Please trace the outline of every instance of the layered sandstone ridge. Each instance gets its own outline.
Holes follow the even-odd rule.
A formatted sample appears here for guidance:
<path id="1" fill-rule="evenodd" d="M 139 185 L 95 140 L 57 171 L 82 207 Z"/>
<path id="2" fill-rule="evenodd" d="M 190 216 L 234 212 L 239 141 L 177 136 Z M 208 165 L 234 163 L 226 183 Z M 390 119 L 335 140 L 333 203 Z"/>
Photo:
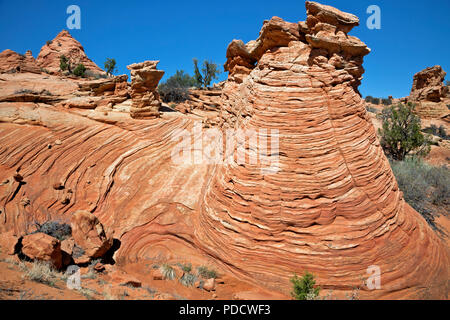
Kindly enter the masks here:
<path id="1" fill-rule="evenodd" d="M 36 61 L 32 55 L 31 51 L 27 51 L 25 55 L 20 54 L 8 49 L 7 49 L 0 53 L 0 73 L 30 72 L 31 73 L 42 73 L 38 66 Z"/>
<path id="2" fill-rule="evenodd" d="M 273 288 L 285 288 L 290 275 L 307 270 L 317 275 L 322 288 L 349 290 L 362 284 L 362 279 L 367 277 L 367 267 L 374 265 L 380 267 L 382 288 L 365 293 L 372 297 L 417 297 L 426 293 L 436 297 L 446 297 L 449 264 L 447 250 L 422 217 L 405 203 L 376 135 L 357 88 L 364 70 L 362 66 L 363 58 L 370 50 L 359 40 L 346 34 L 359 23 L 356 17 L 313 2 L 306 2 L 308 17 L 306 22 L 289 23 L 275 17 L 265 22 L 257 40 L 245 44 L 235 40 L 228 46 L 226 68 L 231 72 L 223 93 L 223 123 L 225 127 L 243 128 L 257 132 L 259 141 L 268 142 L 263 133 L 276 129 L 279 133 L 278 172 L 265 171 L 262 162 L 272 151 L 263 151 L 257 164 L 234 164 L 218 167 L 205 197 L 200 217 L 200 227 L 195 230 L 207 253 L 217 258 L 232 272 L 267 284 Z M 255 157 L 256 146 L 244 146 L 246 158 Z"/>

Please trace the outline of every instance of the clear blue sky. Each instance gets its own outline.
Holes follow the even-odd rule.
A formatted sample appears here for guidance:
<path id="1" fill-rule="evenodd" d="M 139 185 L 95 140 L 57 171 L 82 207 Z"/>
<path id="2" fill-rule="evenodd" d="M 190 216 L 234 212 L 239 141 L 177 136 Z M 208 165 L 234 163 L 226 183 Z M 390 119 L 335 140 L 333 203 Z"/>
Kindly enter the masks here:
<path id="1" fill-rule="evenodd" d="M 263 21 L 277 15 L 290 23 L 306 19 L 304 0 L 272 1 L 252 0 L 202 1 L 181 1 L 175 0 L 155 1 L 151 0 L 145 1 L 130 0 L 124 1 L 66 0 L 15 1 L 0 0 L 0 51 L 9 48 L 22 54 L 31 49 L 35 58 L 46 41 L 54 38 L 66 25 L 68 5 L 75 4 L 81 8 L 81 30 L 68 30 L 83 45 L 88 56 L 101 67 L 108 56 L 118 61 L 119 74 L 128 73 L 125 65 L 146 60 L 161 60 L 159 68 L 166 71 L 163 81 L 179 68 L 193 74 L 192 58 L 209 59 L 221 65 L 225 62 L 226 47 L 232 39 L 241 39 L 246 42 L 257 38 Z M 402 97 L 408 95 L 411 87 L 413 74 L 429 66 L 439 64 L 450 74 L 450 0 L 444 0 L 324 0 L 319 2 L 331 5 L 358 16 L 362 23 L 350 33 L 366 43 L 373 50 L 365 59 L 364 66 L 366 71 L 360 89 L 362 95 Z M 381 30 L 370 30 L 366 27 L 367 7 L 376 3 L 381 9 Z M 222 73 L 220 80 L 226 79 L 226 73 Z"/>

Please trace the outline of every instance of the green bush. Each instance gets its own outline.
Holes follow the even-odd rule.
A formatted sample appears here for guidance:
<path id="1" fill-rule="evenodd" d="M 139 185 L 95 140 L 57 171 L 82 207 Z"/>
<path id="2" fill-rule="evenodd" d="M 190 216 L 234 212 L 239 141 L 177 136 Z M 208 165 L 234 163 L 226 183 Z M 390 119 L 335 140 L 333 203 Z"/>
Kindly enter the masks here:
<path id="1" fill-rule="evenodd" d="M 74 69 L 73 74 L 78 77 L 84 77 L 86 71 L 86 67 L 82 64 L 80 64 L 82 63 L 78 64 L 76 68 Z"/>
<path id="2" fill-rule="evenodd" d="M 217 278 L 217 273 L 216 271 L 212 269 L 208 269 L 208 268 L 204 266 L 200 266 L 197 268 L 197 272 L 199 276 L 205 279 L 216 278 Z"/>
<path id="3" fill-rule="evenodd" d="M 197 83 L 198 86 L 208 87 L 213 79 L 218 79 L 218 75 L 220 74 L 220 71 L 216 63 L 214 63 L 206 60 L 205 59 L 200 73 L 198 65 L 198 60 L 194 58 L 193 60 L 194 66 L 195 79 Z"/>
<path id="4" fill-rule="evenodd" d="M 117 72 L 116 64 L 116 60 L 112 58 L 107 58 L 104 64 L 105 68 L 105 72 L 106 71 L 108 75 L 112 75 L 113 73 Z"/>
<path id="5" fill-rule="evenodd" d="M 63 71 L 68 70 L 70 71 L 69 63 L 68 59 L 65 55 L 61 55 L 60 58 L 60 70 Z"/>
<path id="6" fill-rule="evenodd" d="M 392 105 L 392 100 L 388 98 L 383 98 L 382 100 L 381 98 L 381 103 L 386 106 Z"/>
<path id="7" fill-rule="evenodd" d="M 378 130 L 381 137 L 380 142 L 386 155 L 395 160 L 404 160 L 407 155 L 414 152 L 416 156 L 426 156 L 430 151 L 430 140 L 421 133 L 421 123 L 420 118 L 413 113 L 414 109 L 414 105 L 410 103 L 404 105 L 400 103 L 400 104 L 386 108 L 382 112 L 381 116 L 383 121 L 382 128 Z"/>
<path id="8" fill-rule="evenodd" d="M 293 285 L 293 290 L 291 293 L 292 297 L 298 300 L 313 300 L 318 297 L 320 291 L 320 287 L 316 286 L 316 282 L 314 278 L 315 278 L 313 274 L 305 271 L 304 275 L 300 278 L 295 274 L 290 280 Z"/>
<path id="9" fill-rule="evenodd" d="M 450 171 L 446 166 L 438 167 L 431 166 L 416 158 L 408 158 L 404 161 L 391 161 L 391 167 L 395 176 L 400 189 L 403 193 L 406 202 L 423 216 L 428 223 L 433 229 L 437 230 L 432 213 L 432 205 L 445 206 L 449 205 L 450 193 Z"/>
<path id="10" fill-rule="evenodd" d="M 172 102 L 178 103 L 187 100 L 189 96 L 188 88 L 192 87 L 197 86 L 196 80 L 188 74 L 181 70 L 177 70 L 175 74 L 165 81 L 158 86 L 158 91 L 160 95 L 162 100 L 167 103 Z"/>

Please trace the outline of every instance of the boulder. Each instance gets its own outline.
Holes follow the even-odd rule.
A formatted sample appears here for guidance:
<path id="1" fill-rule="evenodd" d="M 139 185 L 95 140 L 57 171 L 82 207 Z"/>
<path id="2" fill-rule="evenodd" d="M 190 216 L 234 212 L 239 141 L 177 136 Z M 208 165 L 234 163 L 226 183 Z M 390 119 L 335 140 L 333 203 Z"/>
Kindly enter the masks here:
<path id="1" fill-rule="evenodd" d="M 20 238 L 15 235 L 14 235 L 13 231 L 8 231 L 10 232 L 0 233 L 0 246 L 2 250 L 2 252 L 7 254 L 10 255 L 14 255 L 16 252 L 18 248 L 19 239 Z"/>
<path id="2" fill-rule="evenodd" d="M 34 233 L 36 234 L 27 235 L 23 237 L 22 242 L 22 253 L 29 258 L 33 260 L 37 260 L 51 263 L 56 269 L 60 269 L 62 266 L 62 259 L 61 244 L 59 240 L 48 235 L 43 233 Z"/>
<path id="3" fill-rule="evenodd" d="M 94 259 L 102 256 L 109 250 L 112 245 L 112 238 L 108 237 L 105 232 L 103 226 L 99 221 L 97 217 L 88 211 L 80 210 L 73 213 L 71 220 L 72 236 L 77 246 L 78 246 L 84 250 L 84 255 L 92 259 Z"/>

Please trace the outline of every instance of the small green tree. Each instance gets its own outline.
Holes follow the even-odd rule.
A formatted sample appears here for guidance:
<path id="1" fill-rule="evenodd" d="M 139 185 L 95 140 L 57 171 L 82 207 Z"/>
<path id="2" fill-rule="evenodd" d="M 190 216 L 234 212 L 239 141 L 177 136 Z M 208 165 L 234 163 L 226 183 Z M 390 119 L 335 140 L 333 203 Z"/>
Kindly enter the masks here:
<path id="1" fill-rule="evenodd" d="M 76 68 L 74 69 L 73 73 L 75 76 L 82 77 L 84 76 L 86 69 L 86 68 L 82 63 L 78 64 Z"/>
<path id="2" fill-rule="evenodd" d="M 421 119 L 413 113 L 415 106 L 414 104 L 410 103 L 406 105 L 400 103 L 398 104 L 384 109 L 382 113 L 382 129 L 379 129 L 379 133 L 381 137 L 380 142 L 387 156 L 392 158 L 394 160 L 404 160 L 407 155 L 414 151 L 415 154 L 420 157 L 426 156 L 430 151 L 430 142 L 428 138 L 421 133 Z"/>
<path id="3" fill-rule="evenodd" d="M 70 68 L 68 59 L 65 55 L 61 55 L 60 58 L 60 70 L 63 71 L 68 70 Z"/>
<path id="4" fill-rule="evenodd" d="M 104 64 L 105 69 L 108 75 L 112 75 L 113 73 L 117 72 L 116 64 L 116 60 L 113 58 L 107 58 Z"/>
<path id="5" fill-rule="evenodd" d="M 220 70 L 216 64 L 210 61 L 204 60 L 202 68 L 200 73 L 200 71 L 198 65 L 198 61 L 195 57 L 193 60 L 194 64 L 194 76 L 198 85 L 199 86 L 208 87 L 213 79 L 218 79 L 218 75 L 220 74 Z"/>
<path id="6" fill-rule="evenodd" d="M 295 274 L 290 280 L 293 285 L 293 290 L 291 293 L 292 297 L 298 300 L 310 300 L 315 298 L 319 295 L 320 287 L 316 286 L 316 282 L 314 278 L 315 278 L 313 274 L 305 271 L 304 275 L 300 278 Z"/>

